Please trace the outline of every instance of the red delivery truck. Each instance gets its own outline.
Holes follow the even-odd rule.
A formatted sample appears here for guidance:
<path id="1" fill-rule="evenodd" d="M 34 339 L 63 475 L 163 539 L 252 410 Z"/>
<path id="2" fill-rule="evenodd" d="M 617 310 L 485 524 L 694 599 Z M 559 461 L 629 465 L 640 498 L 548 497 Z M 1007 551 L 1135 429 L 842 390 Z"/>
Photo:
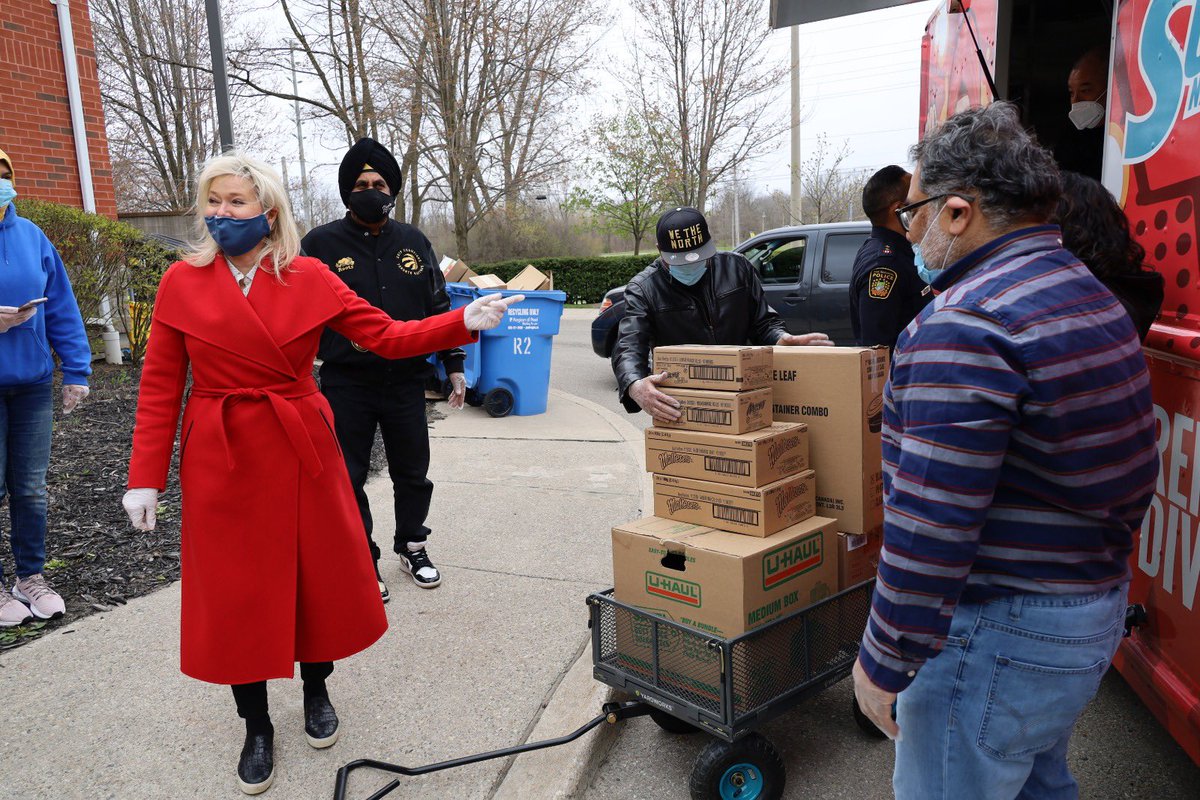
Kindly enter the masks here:
<path id="1" fill-rule="evenodd" d="M 940 4 L 928 22 L 922 44 L 920 133 L 933 127 L 957 111 L 990 102 L 994 96 L 1019 103 L 1026 122 L 1046 145 L 1054 148 L 1075 133 L 1068 118 L 1067 76 L 1080 57 L 1099 48 L 1109 64 L 1102 151 L 1096 148 L 1097 170 L 1107 188 L 1120 199 L 1135 235 L 1146 251 L 1148 264 L 1165 276 L 1167 297 L 1147 340 L 1145 353 L 1151 374 L 1161 467 L 1156 494 L 1131 556 L 1132 584 L 1130 602 L 1144 608 L 1146 614 L 1120 648 L 1114 666 L 1191 757 L 1200 765 L 1200 500 L 1200 316 L 1200 104 L 1200 0 L 948 0 Z M 772 24 L 779 27 L 902 4 L 881 0 L 772 0 Z"/>

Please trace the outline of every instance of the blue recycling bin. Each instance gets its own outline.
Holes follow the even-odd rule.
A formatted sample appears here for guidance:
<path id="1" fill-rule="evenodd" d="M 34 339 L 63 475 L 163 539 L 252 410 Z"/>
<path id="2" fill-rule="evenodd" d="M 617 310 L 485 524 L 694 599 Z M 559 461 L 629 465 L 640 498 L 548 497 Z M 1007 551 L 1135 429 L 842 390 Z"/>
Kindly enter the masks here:
<path id="1" fill-rule="evenodd" d="M 525 301 L 510 307 L 499 327 L 481 333 L 478 341 L 465 347 L 464 375 L 468 388 L 467 400 L 473 405 L 482 405 L 491 416 L 544 414 L 547 406 L 553 338 L 558 333 L 566 294 L 560 291 L 520 291 L 500 290 L 503 297 L 525 294 Z M 467 284 L 449 283 L 446 288 L 453 310 L 462 307 L 479 297 L 496 291 L 477 289 Z M 442 366 L 438 364 L 439 376 L 446 380 Z"/>

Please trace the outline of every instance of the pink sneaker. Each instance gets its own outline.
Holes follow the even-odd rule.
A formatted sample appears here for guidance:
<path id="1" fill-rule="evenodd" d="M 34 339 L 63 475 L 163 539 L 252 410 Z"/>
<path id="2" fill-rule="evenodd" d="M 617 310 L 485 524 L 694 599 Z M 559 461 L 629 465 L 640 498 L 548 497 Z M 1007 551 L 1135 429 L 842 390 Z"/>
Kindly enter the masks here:
<path id="1" fill-rule="evenodd" d="M 0 628 L 17 626 L 32 619 L 30 611 L 23 603 L 15 599 L 5 588 L 0 587 Z"/>
<path id="2" fill-rule="evenodd" d="M 34 616 L 46 620 L 61 617 L 65 612 L 65 604 L 60 595 L 48 586 L 43 576 L 39 573 L 16 581 L 13 590 L 13 596 L 28 605 Z"/>

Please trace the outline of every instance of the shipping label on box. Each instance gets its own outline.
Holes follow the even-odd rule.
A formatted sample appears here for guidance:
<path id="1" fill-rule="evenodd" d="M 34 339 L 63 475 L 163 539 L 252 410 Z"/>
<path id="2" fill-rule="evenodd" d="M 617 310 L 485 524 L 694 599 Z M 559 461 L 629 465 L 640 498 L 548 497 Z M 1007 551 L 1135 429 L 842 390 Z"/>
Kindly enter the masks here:
<path id="1" fill-rule="evenodd" d="M 754 538 L 698 526 L 685 530 L 668 520 L 650 516 L 612 529 L 615 599 L 645 609 L 714 636 L 728 639 L 803 608 L 834 593 L 837 580 L 833 520 L 813 517 L 767 538 Z M 631 630 L 632 641 L 648 647 L 646 639 Z"/>
<path id="2" fill-rule="evenodd" d="M 743 391 L 771 386 L 772 347 L 721 345 L 674 345 L 654 348 L 654 371 L 658 373 L 667 372 L 667 378 L 660 386 L 731 391 Z"/>
<path id="3" fill-rule="evenodd" d="M 664 428 L 646 428 L 646 470 L 650 472 L 750 487 L 760 487 L 809 468 L 809 454 L 806 425 L 793 423 L 775 423 L 770 426 L 750 433 L 734 435 Z"/>
<path id="4" fill-rule="evenodd" d="M 720 530 L 757 537 L 767 537 L 816 514 L 814 471 L 807 470 L 759 488 L 738 486 L 658 474 L 654 476 L 655 514 L 660 517 L 707 526 Z"/>
<path id="5" fill-rule="evenodd" d="M 888 352 L 886 348 L 775 347 L 774 351 L 773 384 L 773 416 L 778 421 L 803 422 L 808 425 L 811 464 L 817 469 L 817 513 L 837 519 L 839 532 L 864 533 L 882 524 L 882 472 L 881 435 L 884 385 L 888 375 Z"/>
<path id="6" fill-rule="evenodd" d="M 771 399 L 771 387 L 735 393 L 712 390 L 673 388 L 661 388 L 663 392 L 679 402 L 681 417 L 675 422 L 665 422 L 655 419 L 655 427 L 705 431 L 730 434 L 740 434 L 764 428 L 772 424 Z"/>
<path id="7" fill-rule="evenodd" d="M 846 589 L 876 577 L 882 542 L 882 526 L 878 526 L 863 534 L 854 534 L 842 532 L 837 532 L 838 552 L 839 591 Z"/>

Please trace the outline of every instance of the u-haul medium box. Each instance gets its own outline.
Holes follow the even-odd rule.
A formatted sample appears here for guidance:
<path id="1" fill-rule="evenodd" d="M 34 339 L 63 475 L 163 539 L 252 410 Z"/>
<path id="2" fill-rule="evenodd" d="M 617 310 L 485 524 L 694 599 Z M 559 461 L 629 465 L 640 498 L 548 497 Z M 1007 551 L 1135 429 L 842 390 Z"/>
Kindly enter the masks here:
<path id="1" fill-rule="evenodd" d="M 764 428 L 772 423 L 771 408 L 771 388 L 765 388 L 741 392 L 661 387 L 661 391 L 679 401 L 681 417 L 673 422 L 663 422 L 656 419 L 654 425 L 661 428 L 696 430 L 730 434 L 740 434 Z"/>
<path id="2" fill-rule="evenodd" d="M 882 526 L 882 479 L 881 432 L 883 408 L 882 392 L 888 375 L 888 352 L 886 348 L 775 347 L 774 351 L 773 384 L 773 416 L 778 421 L 802 422 L 808 425 L 811 464 L 817 469 L 816 513 L 837 519 L 837 531 L 855 534 L 869 534 Z"/>
<path id="3" fill-rule="evenodd" d="M 654 475 L 654 492 L 655 514 L 660 517 L 707 526 L 720 530 L 757 537 L 768 537 L 815 514 L 815 483 L 813 470 L 808 470 L 758 488 L 738 486 L 658 474 Z"/>
<path id="4" fill-rule="evenodd" d="M 751 487 L 760 487 L 809 468 L 809 455 L 806 425 L 793 423 L 775 423 L 769 427 L 748 433 L 735 435 L 652 427 L 646 430 L 646 468 L 649 472 Z"/>
<path id="5" fill-rule="evenodd" d="M 654 348 L 654 372 L 667 374 L 662 386 L 730 391 L 745 391 L 769 386 L 771 382 L 772 348 L 764 346 L 734 345 L 675 345 Z"/>

